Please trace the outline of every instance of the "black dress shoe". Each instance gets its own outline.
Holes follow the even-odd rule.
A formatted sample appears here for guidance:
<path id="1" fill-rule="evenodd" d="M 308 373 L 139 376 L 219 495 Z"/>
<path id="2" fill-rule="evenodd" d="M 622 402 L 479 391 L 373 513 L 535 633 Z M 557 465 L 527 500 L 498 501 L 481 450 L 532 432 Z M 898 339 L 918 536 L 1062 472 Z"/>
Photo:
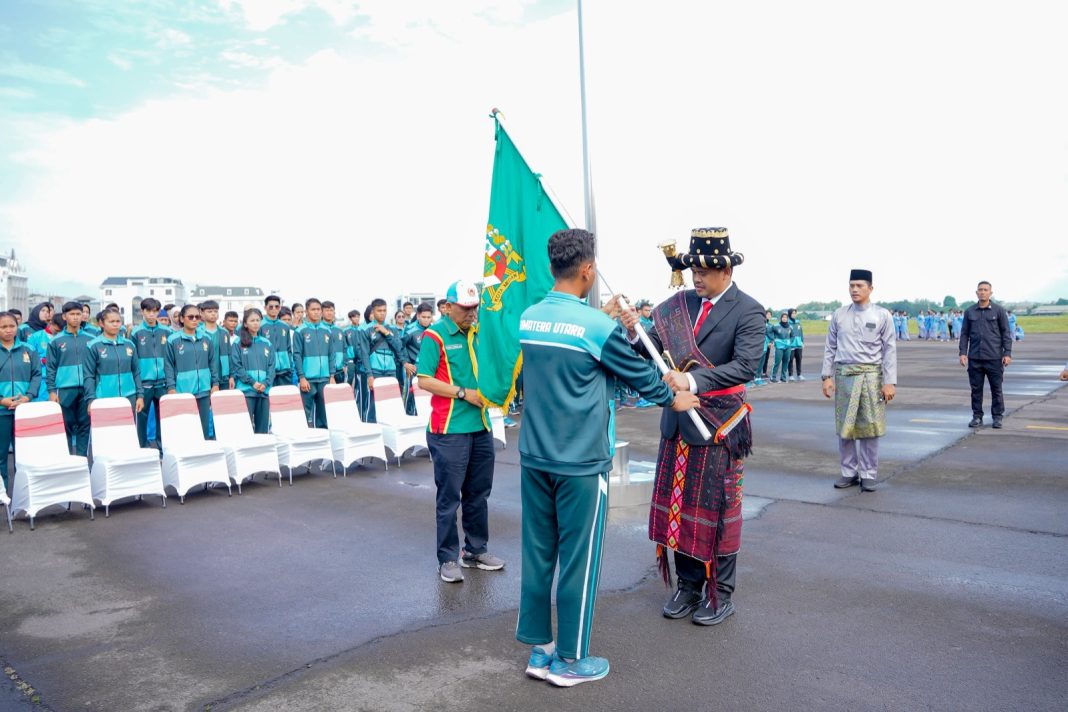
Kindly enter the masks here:
<path id="1" fill-rule="evenodd" d="M 701 604 L 702 598 L 701 593 L 680 587 L 663 607 L 663 615 L 668 618 L 673 619 L 677 619 L 682 618 L 692 613 Z"/>
<path id="2" fill-rule="evenodd" d="M 851 478 L 842 475 L 834 484 L 834 488 L 843 489 L 851 487 L 861 483 L 858 475 Z"/>
<path id="3" fill-rule="evenodd" d="M 861 480 L 861 492 L 874 492 L 876 488 L 876 480 L 872 478 L 865 478 Z"/>
<path id="4" fill-rule="evenodd" d="M 692 618 L 692 622 L 698 625 L 711 626 L 716 625 L 721 623 L 735 612 L 735 607 L 732 600 L 728 599 L 724 601 L 721 600 L 718 607 L 713 609 L 710 600 L 704 601 L 693 614 Z"/>
<path id="5" fill-rule="evenodd" d="M 1002 418 L 998 417 L 993 419 L 992 428 L 995 429 L 1000 429 L 1003 427 L 1003 423 Z"/>
<path id="6" fill-rule="evenodd" d="M 974 417 L 969 423 L 969 428 L 979 428 L 982 424 L 982 417 Z"/>

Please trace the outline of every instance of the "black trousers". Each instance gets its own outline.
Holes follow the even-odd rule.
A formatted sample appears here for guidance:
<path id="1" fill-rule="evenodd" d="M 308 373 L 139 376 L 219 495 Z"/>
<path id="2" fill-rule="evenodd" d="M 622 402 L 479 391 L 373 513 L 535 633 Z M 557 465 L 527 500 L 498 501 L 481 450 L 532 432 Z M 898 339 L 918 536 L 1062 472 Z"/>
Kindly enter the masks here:
<path id="1" fill-rule="evenodd" d="M 705 563 L 674 551 L 676 574 L 679 580 L 679 586 L 690 591 L 702 592 L 706 578 Z M 731 598 L 735 589 L 736 573 L 736 554 L 716 558 L 716 585 L 717 597 L 720 605 Z"/>
<path id="2" fill-rule="evenodd" d="M 246 404 L 249 411 L 255 434 L 265 434 L 269 432 L 269 399 L 266 394 L 258 395 L 246 395 Z"/>
<path id="3" fill-rule="evenodd" d="M 276 374 L 274 381 L 272 385 L 277 386 L 294 385 L 292 378 L 292 371 L 288 371 Z"/>
<path id="4" fill-rule="evenodd" d="M 801 376 L 802 347 L 796 347 L 791 350 L 789 362 L 789 375 L 794 376 Z"/>
<path id="5" fill-rule="evenodd" d="M 309 380 L 310 391 L 306 392 L 300 392 L 307 420 L 310 427 L 319 428 L 327 428 L 325 405 L 325 394 L 323 389 L 329 384 L 329 380 Z"/>
<path id="6" fill-rule="evenodd" d="M 0 478 L 2 478 L 5 491 L 10 490 L 10 483 L 14 477 L 8 473 L 9 463 L 9 449 L 13 451 L 14 439 L 14 412 L 5 408 L 3 413 L 0 413 Z M 11 463 L 14 459 L 12 451 Z"/>
<path id="7" fill-rule="evenodd" d="M 973 417 L 983 418 L 983 398 L 984 380 L 989 381 L 992 401 L 991 414 L 996 418 L 1002 417 L 1004 413 L 1004 402 L 1002 388 L 1004 368 L 1000 359 L 969 359 L 967 368 L 971 392 L 971 404 Z"/>
<path id="8" fill-rule="evenodd" d="M 61 388 L 57 390 L 57 394 L 61 408 L 68 441 L 74 439 L 74 450 L 71 454 L 79 456 L 86 456 L 88 451 L 90 428 L 90 420 L 88 410 L 88 404 L 85 399 L 83 387 L 75 388 Z"/>
<path id="9" fill-rule="evenodd" d="M 763 365 L 761 377 L 768 380 L 768 375 L 769 367 L 772 356 L 772 346 L 770 344 L 766 347 L 762 363 Z"/>
<path id="10" fill-rule="evenodd" d="M 450 434 L 427 433 L 427 442 L 433 461 L 436 487 L 437 557 L 439 564 L 459 559 L 459 540 L 455 513 L 460 508 L 465 539 L 464 550 L 469 555 L 486 553 L 488 538 L 488 498 L 491 492 L 495 460 L 495 451 L 492 435 L 488 430 L 474 433 Z"/>
<path id="11" fill-rule="evenodd" d="M 154 418 L 156 439 L 160 440 L 159 429 L 159 399 L 166 394 L 166 384 L 161 382 L 143 386 L 143 408 L 141 412 L 136 414 L 137 432 L 141 448 L 147 447 L 148 439 L 147 435 L 150 412 Z M 154 403 L 155 408 L 151 409 Z"/>

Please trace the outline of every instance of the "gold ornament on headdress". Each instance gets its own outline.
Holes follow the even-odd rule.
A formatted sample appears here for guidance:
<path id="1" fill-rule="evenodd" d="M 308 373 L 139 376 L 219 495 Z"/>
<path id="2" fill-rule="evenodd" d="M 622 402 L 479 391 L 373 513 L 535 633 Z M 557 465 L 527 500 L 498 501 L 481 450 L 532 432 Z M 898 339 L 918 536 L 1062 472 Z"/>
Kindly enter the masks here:
<path id="1" fill-rule="evenodd" d="M 658 246 L 671 263 L 677 255 L 676 240 L 661 242 Z M 669 288 L 676 289 L 680 289 L 685 286 L 681 270 L 675 269 L 672 272 Z"/>

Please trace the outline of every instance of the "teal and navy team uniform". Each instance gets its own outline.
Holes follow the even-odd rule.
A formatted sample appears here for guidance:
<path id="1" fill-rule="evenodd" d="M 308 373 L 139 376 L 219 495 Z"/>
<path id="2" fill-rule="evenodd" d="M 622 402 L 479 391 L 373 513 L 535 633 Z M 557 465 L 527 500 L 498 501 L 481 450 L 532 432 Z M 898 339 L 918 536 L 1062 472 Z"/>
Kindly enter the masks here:
<path id="1" fill-rule="evenodd" d="M 422 327 L 417 320 L 408 325 L 402 338 L 402 343 L 407 363 L 418 364 L 418 362 L 423 338 L 428 327 Z M 405 408 L 407 415 L 417 416 L 414 391 L 411 386 L 409 378 L 405 396 Z"/>
<path id="2" fill-rule="evenodd" d="M 113 340 L 100 335 L 89 342 L 86 356 L 84 390 L 86 399 L 89 403 L 98 398 L 122 397 L 128 399 L 135 409 L 137 399 L 143 396 L 141 383 L 139 362 L 133 342 L 120 336 Z"/>
<path id="3" fill-rule="evenodd" d="M 367 374 L 369 370 L 369 339 L 362 326 L 350 326 L 344 333 L 346 348 L 346 360 L 350 365 L 347 375 L 348 382 L 354 387 L 355 399 L 362 419 L 365 410 L 364 403 L 367 391 L 366 384 Z"/>
<path id="4" fill-rule="evenodd" d="M 233 338 L 230 360 L 236 388 L 244 394 L 251 419 L 256 433 L 267 433 L 269 428 L 269 392 L 275 377 L 275 353 L 270 341 L 258 334 L 247 348 L 241 345 L 240 337 Z M 261 393 L 252 388 L 257 383 L 263 383 L 267 389 Z"/>
<path id="5" fill-rule="evenodd" d="M 398 362 L 404 363 L 404 350 L 396 328 L 372 320 L 368 323 L 360 327 L 365 336 L 368 359 L 363 376 L 359 398 L 362 409 L 361 416 L 364 422 L 377 422 L 375 403 L 373 395 L 368 387 L 367 376 L 375 378 L 384 377 L 396 378 Z M 391 332 L 388 337 L 378 332 L 375 327 L 383 324 Z"/>
<path id="6" fill-rule="evenodd" d="M 275 373 L 274 382 L 270 385 L 292 385 L 294 372 L 293 363 L 293 343 L 291 327 L 283 321 L 277 319 L 263 318 L 260 335 L 271 343 L 275 356 Z"/>
<path id="7" fill-rule="evenodd" d="M 0 344 L 0 398 L 11 398 L 19 396 L 26 396 L 32 399 L 38 392 L 42 378 L 39 358 L 34 350 L 26 344 L 16 340 L 10 349 Z M 6 490 L 9 482 L 8 469 L 8 452 L 14 442 L 14 410 L 0 406 L 0 473 Z"/>
<path id="8" fill-rule="evenodd" d="M 137 414 L 137 432 L 141 447 L 146 447 L 150 439 L 149 429 L 150 419 L 153 427 L 151 435 L 158 440 L 159 436 L 159 400 L 167 391 L 164 363 L 168 339 L 173 332 L 168 328 L 158 323 L 152 327 L 143 322 L 131 332 L 131 337 L 138 355 L 144 403 L 142 411 Z"/>
<path id="9" fill-rule="evenodd" d="M 650 364 L 635 356 L 621 328 L 606 315 L 572 295 L 551 290 L 544 300 L 528 308 L 522 315 L 519 329 L 525 378 L 525 406 L 520 437 L 522 522 L 522 578 L 517 640 L 536 646 L 554 641 L 551 623 L 551 592 L 554 570 L 559 560 L 559 576 L 556 595 L 558 627 L 557 652 L 562 658 L 579 659 L 589 655 L 589 640 L 601 562 L 602 546 L 608 502 L 608 476 L 614 451 L 614 412 L 609 404 L 616 378 L 624 382 L 646 399 L 664 407 L 675 397 Z"/>
<path id="10" fill-rule="evenodd" d="M 201 327 L 202 332 L 212 340 L 218 364 L 219 386 L 221 390 L 229 389 L 231 374 L 230 358 L 233 335 L 223 327 L 218 326 L 213 330 L 209 330 L 206 325 Z"/>
<path id="11" fill-rule="evenodd" d="M 55 393 L 62 410 L 67 436 L 74 441 L 74 455 L 85 456 L 88 451 L 90 428 L 88 405 L 84 390 L 85 368 L 89 344 L 94 339 L 81 331 L 73 333 L 66 329 L 52 340 L 48 347 L 45 371 L 46 387 L 50 395 Z"/>
<path id="12" fill-rule="evenodd" d="M 803 327 L 798 319 L 789 319 L 791 332 L 789 373 L 792 375 L 796 374 L 797 379 L 801 381 L 802 375 L 801 370 L 802 354 L 804 343 Z"/>
<path id="13" fill-rule="evenodd" d="M 332 332 L 333 328 L 322 321 L 316 322 L 307 321 L 294 333 L 293 346 L 293 359 L 298 379 L 303 378 L 310 384 L 310 390 L 301 394 L 307 420 L 310 426 L 320 428 L 327 427 L 324 393 L 323 389 L 327 386 L 335 372 L 336 349 Z"/>
<path id="14" fill-rule="evenodd" d="M 80 330 L 85 333 L 92 338 L 102 335 L 102 330 L 94 324 L 88 323 L 83 323 Z"/>
<path id="15" fill-rule="evenodd" d="M 771 377 L 772 382 L 780 381 L 787 382 L 792 340 L 792 331 L 789 323 L 780 322 L 773 327 L 772 332 L 776 352 Z"/>
<path id="16" fill-rule="evenodd" d="M 218 368 L 218 360 L 214 352 L 214 343 L 210 337 L 198 334 L 191 336 L 181 332 L 176 332 L 169 337 L 164 359 L 164 370 L 167 389 L 195 396 L 205 439 L 209 437 L 210 419 L 210 395 L 213 387 L 218 386 L 219 381 Z"/>
<path id="17" fill-rule="evenodd" d="M 345 378 L 346 344 L 344 332 L 341 328 L 335 324 L 326 324 L 330 330 L 331 334 L 331 345 L 332 349 L 331 358 L 331 366 L 333 370 L 334 379 L 335 383 L 343 383 Z"/>
<path id="18" fill-rule="evenodd" d="M 42 374 L 44 374 L 47 360 L 48 348 L 54 336 L 46 329 L 42 329 L 37 331 L 30 331 L 25 342 L 29 346 L 35 351 L 38 357 Z M 34 401 L 44 401 L 48 400 L 48 392 L 45 379 L 41 378 L 37 393 L 32 396 Z"/>

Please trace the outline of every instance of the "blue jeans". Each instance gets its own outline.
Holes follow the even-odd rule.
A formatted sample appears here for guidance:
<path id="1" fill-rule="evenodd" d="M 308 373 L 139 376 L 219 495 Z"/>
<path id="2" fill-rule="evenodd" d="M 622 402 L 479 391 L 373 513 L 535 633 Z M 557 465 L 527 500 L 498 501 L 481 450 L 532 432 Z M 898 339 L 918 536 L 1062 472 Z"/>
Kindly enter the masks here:
<path id="1" fill-rule="evenodd" d="M 459 539 L 456 521 L 456 508 L 461 508 L 461 518 L 465 537 L 464 550 L 469 556 L 486 553 L 488 538 L 488 498 L 491 492 L 495 461 L 495 450 L 491 433 L 487 430 L 473 433 L 449 434 L 427 433 L 427 442 L 433 461 L 436 487 L 437 557 L 438 565 L 459 559 Z"/>

